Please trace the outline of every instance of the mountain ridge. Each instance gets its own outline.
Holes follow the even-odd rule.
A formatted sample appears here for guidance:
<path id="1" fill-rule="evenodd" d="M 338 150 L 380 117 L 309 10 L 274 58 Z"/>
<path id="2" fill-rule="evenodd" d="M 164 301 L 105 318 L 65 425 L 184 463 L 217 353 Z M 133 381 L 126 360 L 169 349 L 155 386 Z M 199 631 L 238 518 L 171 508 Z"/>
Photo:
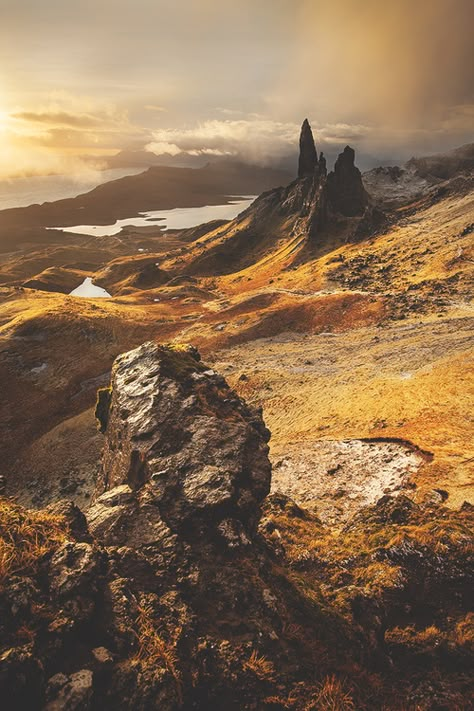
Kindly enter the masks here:
<path id="1" fill-rule="evenodd" d="M 220 204 L 229 200 L 229 195 L 248 194 L 248 190 L 256 193 L 288 179 L 288 174 L 281 170 L 255 167 L 233 161 L 217 163 L 208 163 L 200 168 L 153 166 L 141 173 L 112 180 L 76 197 L 24 208 L 12 208 L 0 211 L 0 228 L 11 227 L 64 227 L 87 223 L 96 224 L 110 224 L 119 219 L 136 216 L 140 213 L 148 210 L 200 206 L 208 204 Z"/>

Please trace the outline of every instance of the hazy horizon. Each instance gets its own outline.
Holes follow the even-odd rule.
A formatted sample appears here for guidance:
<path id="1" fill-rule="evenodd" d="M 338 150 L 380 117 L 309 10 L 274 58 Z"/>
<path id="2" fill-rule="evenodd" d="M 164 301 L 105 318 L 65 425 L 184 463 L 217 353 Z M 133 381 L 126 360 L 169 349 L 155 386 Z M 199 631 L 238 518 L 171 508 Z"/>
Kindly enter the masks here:
<path id="1" fill-rule="evenodd" d="M 79 174 L 104 167 L 107 158 L 122 150 L 146 150 L 170 159 L 179 156 L 206 158 L 225 156 L 262 164 L 277 163 L 294 154 L 302 118 L 309 116 L 318 146 L 331 154 L 342 144 L 352 143 L 364 156 L 402 161 L 411 156 L 445 150 L 473 140 L 474 98 L 471 38 L 473 6 L 470 0 L 422 0 L 414 6 L 406 0 L 382 3 L 371 0 L 336 0 L 331 4 L 312 0 L 262 0 L 258 3 L 205 0 L 199 3 L 179 0 L 171 5 L 163 0 L 104 0 L 98 5 L 89 0 L 68 4 L 56 0 L 7 2 L 2 0 L 0 95 L 0 145 L 3 157 L 0 178 L 20 175 Z"/>

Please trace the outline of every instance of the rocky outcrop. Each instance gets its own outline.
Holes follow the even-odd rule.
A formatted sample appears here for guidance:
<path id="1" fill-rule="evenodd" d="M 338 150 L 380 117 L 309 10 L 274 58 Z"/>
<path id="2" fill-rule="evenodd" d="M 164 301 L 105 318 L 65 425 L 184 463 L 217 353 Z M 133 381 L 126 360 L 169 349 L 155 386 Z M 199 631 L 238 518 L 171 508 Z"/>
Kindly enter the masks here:
<path id="1" fill-rule="evenodd" d="M 99 400 L 100 425 L 105 434 L 103 469 L 95 501 L 85 517 L 73 504 L 60 503 L 45 511 L 31 512 L 2 498 L 0 502 L 0 700 L 4 711 L 59 711 L 219 709 L 245 710 L 330 708 L 342 697 L 343 707 L 374 710 L 389 707 L 395 688 L 405 708 L 416 698 L 419 708 L 461 708 L 467 693 L 471 620 L 467 613 L 473 581 L 468 573 L 470 508 L 456 513 L 435 504 L 423 509 L 404 497 L 383 499 L 349 523 L 338 537 L 317 518 L 280 493 L 266 499 L 263 519 L 260 510 L 270 482 L 266 430 L 260 414 L 240 400 L 217 373 L 203 365 L 195 348 L 146 344 L 116 359 L 110 388 Z M 433 687 L 421 688 L 418 674 L 427 679 L 426 668 L 432 670 Z"/>
<path id="2" fill-rule="evenodd" d="M 328 198 L 335 212 L 339 213 L 347 217 L 362 216 L 368 204 L 368 196 L 363 186 L 361 173 L 354 163 L 355 159 L 355 151 L 350 146 L 346 146 L 344 150 L 338 157 L 335 164 L 333 172 L 329 173 L 327 180 L 327 190 Z"/>
<path id="3" fill-rule="evenodd" d="M 327 174 L 326 160 L 322 152 L 318 158 L 310 125 L 306 118 L 301 128 L 298 180 L 290 185 L 281 202 L 281 208 L 287 213 L 288 207 L 295 213 L 299 212 L 297 225 L 304 230 L 311 241 L 320 240 L 323 232 L 343 218 L 371 218 L 366 214 L 369 203 L 369 197 L 363 185 L 361 173 L 355 165 L 355 151 L 348 145 L 338 157 L 333 171 Z M 359 226 L 355 225 L 353 231 L 355 236 Z"/>
<path id="4" fill-rule="evenodd" d="M 299 142 L 299 149 L 298 178 L 301 178 L 313 176 L 317 172 L 318 166 L 318 157 L 312 132 L 308 119 L 305 119 L 302 125 Z"/>
<path id="5" fill-rule="evenodd" d="M 321 152 L 319 157 L 318 166 L 318 170 L 319 174 L 323 177 L 327 175 L 327 164 L 326 159 L 323 153 L 324 152 Z"/>
<path id="6" fill-rule="evenodd" d="M 223 377 L 201 363 L 198 352 L 190 347 L 159 346 L 154 343 L 147 343 L 117 358 L 112 371 L 109 408 L 106 417 L 101 406 L 101 426 L 106 435 L 102 467 L 102 478 L 98 484 L 98 495 L 106 491 L 109 500 L 117 488 L 126 486 L 135 492 L 146 485 L 148 493 L 166 524 L 174 531 L 215 535 L 216 530 L 240 532 L 250 537 L 258 524 L 260 504 L 270 490 L 270 467 L 267 442 L 270 434 L 265 427 L 260 412 L 249 407 L 231 391 Z M 105 400 L 100 396 L 99 405 Z"/>

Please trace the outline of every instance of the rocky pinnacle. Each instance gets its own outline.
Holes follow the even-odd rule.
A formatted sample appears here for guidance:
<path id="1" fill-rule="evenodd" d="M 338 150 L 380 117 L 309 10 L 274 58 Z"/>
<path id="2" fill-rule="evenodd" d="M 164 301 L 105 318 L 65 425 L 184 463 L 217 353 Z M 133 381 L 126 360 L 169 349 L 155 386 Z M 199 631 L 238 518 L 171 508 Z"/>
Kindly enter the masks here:
<path id="1" fill-rule="evenodd" d="M 334 171 L 329 174 L 327 181 L 328 197 L 334 211 L 345 216 L 350 217 L 362 215 L 368 203 L 368 196 L 364 188 L 360 171 L 354 164 L 355 156 L 355 151 L 350 146 L 346 146 L 341 154 L 339 154 L 334 167 Z"/>
<path id="2" fill-rule="evenodd" d="M 306 118 L 302 125 L 299 143 L 300 149 L 298 169 L 298 178 L 308 177 L 314 175 L 318 167 L 318 157 L 310 124 Z"/>

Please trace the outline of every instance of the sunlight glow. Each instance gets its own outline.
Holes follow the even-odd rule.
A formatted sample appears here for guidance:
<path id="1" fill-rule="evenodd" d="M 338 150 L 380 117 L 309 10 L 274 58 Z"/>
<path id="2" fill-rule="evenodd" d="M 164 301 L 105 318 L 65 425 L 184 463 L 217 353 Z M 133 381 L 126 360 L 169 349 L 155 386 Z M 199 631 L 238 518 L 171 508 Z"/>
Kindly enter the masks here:
<path id="1" fill-rule="evenodd" d="M 6 111 L 0 110 L 0 132 L 4 132 L 7 128 L 8 118 L 9 120 L 9 115 Z"/>

